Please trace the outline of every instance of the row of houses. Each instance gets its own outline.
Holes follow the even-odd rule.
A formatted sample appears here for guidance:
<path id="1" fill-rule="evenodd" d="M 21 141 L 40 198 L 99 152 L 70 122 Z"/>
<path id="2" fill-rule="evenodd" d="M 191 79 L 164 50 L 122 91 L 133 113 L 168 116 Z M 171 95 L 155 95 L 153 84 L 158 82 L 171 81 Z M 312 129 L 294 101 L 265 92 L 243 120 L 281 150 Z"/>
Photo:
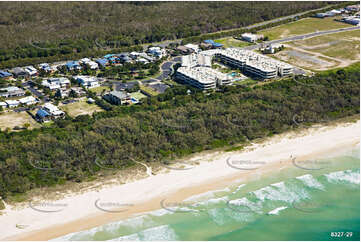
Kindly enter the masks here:
<path id="1" fill-rule="evenodd" d="M 28 97 L 21 98 L 17 100 L 5 100 L 4 102 L 0 102 L 0 106 L 4 108 L 12 108 L 16 107 L 20 105 L 25 105 L 27 106 L 32 105 L 38 103 L 38 100 L 32 96 L 26 96 Z"/>
<path id="2" fill-rule="evenodd" d="M 351 5 L 344 8 L 339 9 L 335 9 L 322 13 L 317 13 L 316 12 L 315 17 L 320 18 L 331 17 L 342 14 L 347 13 L 360 11 L 360 5 Z"/>

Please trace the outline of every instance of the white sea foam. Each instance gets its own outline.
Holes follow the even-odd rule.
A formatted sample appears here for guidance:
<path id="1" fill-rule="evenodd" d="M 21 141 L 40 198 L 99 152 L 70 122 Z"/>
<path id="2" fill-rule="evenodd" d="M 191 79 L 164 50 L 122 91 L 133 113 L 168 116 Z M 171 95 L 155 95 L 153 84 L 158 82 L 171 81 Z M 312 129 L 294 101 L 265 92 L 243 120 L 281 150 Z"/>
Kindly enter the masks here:
<path id="1" fill-rule="evenodd" d="M 207 211 L 212 220 L 213 221 L 218 225 L 224 225 L 226 221 L 226 217 L 225 212 L 223 208 L 215 208 L 207 210 Z"/>
<path id="2" fill-rule="evenodd" d="M 280 211 L 281 211 L 287 208 L 287 206 L 281 206 L 283 207 L 279 207 L 267 213 L 270 215 L 278 215 Z"/>
<path id="3" fill-rule="evenodd" d="M 159 217 L 159 216 L 163 216 L 168 214 L 172 214 L 175 213 L 169 210 L 163 209 L 157 209 L 159 210 L 155 210 L 147 213 L 147 214 Z"/>
<path id="4" fill-rule="evenodd" d="M 297 201 L 298 201 L 304 198 L 308 198 L 309 196 L 308 194 L 304 189 L 293 186 L 290 184 L 287 185 L 283 182 L 278 182 L 280 183 L 275 183 L 268 186 L 252 192 L 257 198 L 258 199 L 262 201 L 269 200 L 280 201 L 284 201 L 290 203 Z"/>
<path id="5" fill-rule="evenodd" d="M 230 192 L 230 190 L 227 186 L 225 189 L 214 190 L 199 194 L 189 197 L 183 201 L 197 201 L 201 200 L 208 199 L 215 197 L 215 193 L 226 192 Z"/>
<path id="6" fill-rule="evenodd" d="M 249 211 L 260 212 L 262 208 L 262 207 L 261 203 L 256 203 L 249 200 L 245 197 L 242 198 L 229 201 L 229 204 L 237 206 L 244 206 L 249 208 L 249 210 L 244 209 L 245 212 L 251 212 Z M 240 207 L 239 211 L 243 211 Z"/>
<path id="7" fill-rule="evenodd" d="M 177 237 L 175 231 L 168 225 L 164 225 L 156 227 L 155 227 L 148 229 L 142 231 L 138 233 L 140 239 L 144 241 L 160 241 L 167 240 L 165 241 L 177 240 Z"/>
<path id="8" fill-rule="evenodd" d="M 140 241 L 140 239 L 138 235 L 139 234 L 132 234 L 130 235 L 123 236 L 113 239 L 107 241 Z"/>
<path id="9" fill-rule="evenodd" d="M 359 171 L 345 170 L 346 171 L 331 172 L 333 173 L 325 174 L 325 175 L 329 183 L 343 183 L 356 184 L 360 184 L 360 173 Z"/>
<path id="10" fill-rule="evenodd" d="M 324 190 L 324 186 L 316 180 L 313 176 L 309 174 L 305 174 L 305 175 L 297 177 L 295 178 L 301 181 L 307 186 L 312 188 L 321 189 L 319 190 Z"/>
<path id="11" fill-rule="evenodd" d="M 108 241 L 166 241 L 177 240 L 177 237 L 174 230 L 168 225 L 163 225 L 144 230 L 137 233 L 132 234 L 124 236 L 122 236 Z"/>
<path id="12" fill-rule="evenodd" d="M 233 194 L 237 193 L 240 189 L 246 185 L 247 184 L 240 184 L 235 191 L 232 192 L 232 194 Z"/>

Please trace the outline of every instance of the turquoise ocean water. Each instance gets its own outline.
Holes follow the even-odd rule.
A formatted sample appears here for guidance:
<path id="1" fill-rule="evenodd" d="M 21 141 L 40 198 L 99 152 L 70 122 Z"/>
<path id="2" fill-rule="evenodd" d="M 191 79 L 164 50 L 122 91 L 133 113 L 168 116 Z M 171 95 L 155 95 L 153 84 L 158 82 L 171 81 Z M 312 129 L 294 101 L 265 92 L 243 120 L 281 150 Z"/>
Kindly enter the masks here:
<path id="1" fill-rule="evenodd" d="M 311 165 L 306 163 L 271 173 L 257 176 L 245 184 L 232 184 L 224 190 L 210 191 L 200 195 L 189 198 L 185 201 L 166 201 L 162 203 L 163 209 L 143 214 L 124 220 L 108 224 L 88 230 L 66 235 L 54 240 L 110 240 L 114 241 L 129 240 L 209 240 L 213 241 L 222 240 L 360 240 L 360 149 L 355 149 L 341 152 L 337 155 L 319 160 Z"/>

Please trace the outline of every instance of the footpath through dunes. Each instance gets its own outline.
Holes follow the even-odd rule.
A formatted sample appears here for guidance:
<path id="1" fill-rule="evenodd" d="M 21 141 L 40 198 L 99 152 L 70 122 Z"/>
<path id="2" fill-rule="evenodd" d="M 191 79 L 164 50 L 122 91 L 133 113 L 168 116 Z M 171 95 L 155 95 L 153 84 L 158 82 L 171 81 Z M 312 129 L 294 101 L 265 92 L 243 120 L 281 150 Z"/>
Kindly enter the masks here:
<path id="1" fill-rule="evenodd" d="M 196 158 L 201 158 L 200 164 L 189 169 L 177 170 L 169 169 L 169 171 L 126 184 L 109 187 L 76 195 L 69 195 L 63 199 L 55 201 L 43 201 L 50 206 L 41 209 L 54 209 L 54 205 L 64 205 L 59 211 L 50 213 L 36 211 L 30 207 L 19 209 L 6 209 L 0 218 L 0 222 L 4 227 L 1 239 L 34 240 L 47 240 L 83 230 L 87 230 L 99 226 L 131 217 L 136 214 L 148 212 L 162 208 L 162 204 L 167 204 L 181 201 L 195 195 L 214 190 L 223 189 L 236 182 L 246 183 L 256 177 L 260 177 L 274 171 L 281 171 L 290 167 L 295 167 L 291 159 L 296 157 L 298 164 L 306 165 L 300 162 L 324 155 L 329 155 L 343 149 L 359 145 L 360 125 L 359 121 L 355 123 L 343 123 L 333 126 L 326 126 L 274 136 L 262 143 L 256 144 L 243 151 L 225 152 L 216 152 L 211 155 L 196 154 Z M 235 169 L 228 165 L 227 161 L 231 157 L 231 162 L 241 161 L 237 163 L 231 163 L 241 168 L 250 168 L 243 161 L 258 161 L 256 169 Z M 288 202 L 298 201 L 287 195 L 283 185 L 272 182 L 276 184 L 274 189 L 279 190 L 279 195 L 293 200 Z M 17 224 L 30 225 L 22 229 L 16 228 Z M 261 201 L 264 194 L 257 195 Z M 95 204 L 103 206 L 101 211 Z M 267 212 L 269 212 L 281 206 L 277 206 Z M 277 212 L 282 214 L 281 210 Z"/>

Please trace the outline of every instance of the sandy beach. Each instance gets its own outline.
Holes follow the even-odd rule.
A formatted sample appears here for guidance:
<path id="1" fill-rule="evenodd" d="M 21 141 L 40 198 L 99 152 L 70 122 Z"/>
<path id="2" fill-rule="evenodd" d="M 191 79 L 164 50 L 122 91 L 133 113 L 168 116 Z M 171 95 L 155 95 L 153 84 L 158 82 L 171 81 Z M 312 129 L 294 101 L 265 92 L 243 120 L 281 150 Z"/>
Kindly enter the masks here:
<path id="1" fill-rule="evenodd" d="M 186 166 L 181 169 L 174 169 L 130 183 L 104 188 L 100 190 L 69 196 L 57 201 L 45 201 L 41 204 L 30 203 L 24 208 L 17 208 L 7 207 L 0 217 L 1 231 L 0 240 L 47 240 L 115 221 L 137 214 L 154 210 L 161 208 L 161 201 L 182 201 L 186 198 L 212 190 L 222 189 L 235 182 L 245 181 L 266 172 L 276 170 L 306 160 L 329 155 L 341 149 L 359 146 L 360 136 L 360 121 L 353 123 L 342 123 L 335 125 L 309 129 L 302 131 L 290 132 L 272 137 L 261 143 L 254 144 L 244 150 L 229 152 L 216 152 L 204 154 L 197 154 L 191 159 L 198 161 L 200 165 L 192 166 Z"/>

